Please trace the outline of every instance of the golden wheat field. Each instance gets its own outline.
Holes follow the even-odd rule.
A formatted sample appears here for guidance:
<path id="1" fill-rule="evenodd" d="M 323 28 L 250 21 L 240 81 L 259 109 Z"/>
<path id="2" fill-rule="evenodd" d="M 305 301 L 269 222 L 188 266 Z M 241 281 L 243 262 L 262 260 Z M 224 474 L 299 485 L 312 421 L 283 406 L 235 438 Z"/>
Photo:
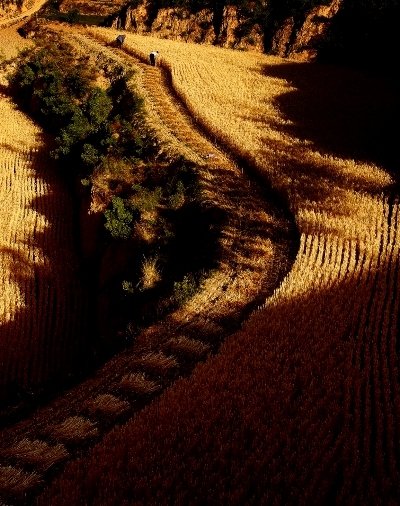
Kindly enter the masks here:
<path id="1" fill-rule="evenodd" d="M 390 245 L 395 245 L 396 222 L 388 221 L 388 215 L 396 217 L 397 203 L 392 207 L 382 196 L 393 181 L 388 172 L 374 162 L 362 160 L 368 158 L 362 150 L 352 153 L 364 140 L 355 138 L 351 129 L 347 138 L 340 130 L 346 130 L 346 125 L 338 120 L 331 130 L 327 117 L 342 100 L 348 107 L 355 96 L 334 98 L 326 112 L 321 104 L 314 102 L 315 111 L 305 109 L 306 105 L 313 103 L 309 95 L 317 94 L 317 100 L 329 99 L 329 90 L 322 96 L 316 85 L 331 83 L 331 95 L 345 88 L 332 69 L 319 70 L 315 67 L 264 55 L 246 53 L 127 34 L 125 50 L 131 51 L 144 60 L 151 50 L 160 50 L 160 65 L 168 69 L 171 74 L 173 87 L 193 114 L 212 136 L 221 141 L 249 163 L 283 195 L 293 212 L 301 234 L 303 247 L 290 277 L 290 290 L 313 293 L 320 278 L 335 278 L 339 275 L 335 249 L 340 248 L 343 258 L 360 257 L 359 250 L 366 251 L 365 265 L 369 265 L 372 256 L 380 255 L 372 245 L 378 238 L 377 232 L 389 228 Z M 302 115 L 315 123 L 308 139 L 298 130 L 290 114 L 297 120 Z M 101 29 L 90 29 L 89 33 L 112 41 L 118 32 Z M 364 106 L 371 97 L 367 94 L 359 107 Z M 303 279 L 296 281 L 295 272 L 300 272 Z M 289 107 L 298 92 L 300 99 Z M 367 117 L 368 111 L 361 111 L 360 118 Z M 306 92 L 299 87 L 308 85 Z M 350 113 L 342 119 L 349 121 Z M 332 241 L 336 241 L 337 245 L 333 250 Z M 320 75 L 325 72 L 324 81 Z M 350 269 L 347 276 L 353 276 Z M 317 112 L 322 116 L 318 121 Z M 393 261 L 399 260 L 394 254 Z M 299 89 L 294 88 L 297 81 Z M 345 74 L 343 80 L 350 76 Z"/>
<path id="2" fill-rule="evenodd" d="M 125 50 L 146 61 L 150 51 L 160 50 L 160 64 L 170 72 L 173 88 L 209 134 L 231 149 L 277 189 L 293 211 L 301 236 L 296 262 L 282 284 L 236 335 L 228 339 L 219 357 L 194 373 L 193 379 L 180 383 L 122 431 L 115 431 L 86 460 L 72 465 L 45 498 L 43 505 L 71 491 L 71 497 L 112 504 L 126 493 L 135 501 L 166 503 L 175 497 L 181 505 L 189 497 L 215 498 L 218 493 L 230 504 L 244 504 L 245 497 L 253 499 L 249 504 L 365 504 L 396 503 L 399 497 L 400 390 L 398 381 L 399 249 L 399 198 L 385 160 L 371 146 L 378 130 L 370 136 L 362 127 L 374 118 L 374 111 L 389 107 L 393 97 L 371 77 L 362 77 L 357 72 L 285 61 L 276 58 L 150 38 L 126 33 Z M 98 473 L 123 461 L 128 464 L 110 477 L 105 487 L 98 491 L 84 484 Z M 110 43 L 119 32 L 91 28 L 88 33 Z M 114 459 L 108 456 L 112 447 L 120 452 Z M 126 438 L 131 438 L 132 446 L 125 448 Z M 195 430 L 192 421 L 201 419 Z M 209 396 L 204 392 L 220 392 Z"/>
<path id="3" fill-rule="evenodd" d="M 62 182 L 58 178 L 54 169 L 54 162 L 50 157 L 51 144 L 50 137 L 46 134 L 12 104 L 9 98 L 1 95 L 0 102 L 2 128 L 0 135 L 0 192 L 2 205 L 0 212 L 0 267 L 2 287 L 0 297 L 0 358 L 2 365 L 0 372 L 0 386 L 6 398 L 10 388 L 36 388 L 57 376 L 63 377 L 76 366 L 77 355 L 82 353 L 84 326 L 81 320 L 84 314 L 83 296 L 78 277 L 78 266 L 73 247 L 71 201 Z"/>
<path id="4" fill-rule="evenodd" d="M 210 504 L 219 496 L 228 504 L 346 504 L 379 504 L 376 498 L 384 498 L 389 505 L 399 499 L 400 401 L 398 343 L 400 231 L 400 203 L 388 165 L 372 143 L 380 128 L 378 110 L 389 108 L 394 96 L 372 77 L 363 77 L 355 71 L 293 62 L 270 56 L 152 38 L 127 33 L 123 50 L 147 63 L 150 51 L 160 51 L 159 64 L 170 78 L 171 92 L 176 93 L 210 138 L 221 143 L 274 188 L 292 212 L 300 234 L 300 245 L 294 265 L 279 287 L 249 319 L 241 331 L 228 338 L 220 353 L 195 370 L 190 378 L 179 381 L 121 429 L 117 427 L 87 455 L 69 464 L 39 500 L 41 504 L 127 504 L 126 498 L 137 504 L 189 504 L 188 497 Z M 11 377 L 24 386 L 47 379 L 58 370 L 69 371 L 83 337 L 77 320 L 82 319 L 75 259 L 69 245 L 73 243 L 67 209 L 70 204 L 51 169 L 47 137 L 3 96 L 0 102 L 3 128 L 0 137 L 0 193 L 3 204 L 0 213 L 0 263 L 3 288 L 0 298 L 0 360 L 10 365 L 1 373 L 0 382 Z M 56 437 L 67 433 L 97 435 L 97 428 L 83 417 L 72 416 L 53 428 Z M 125 374 L 120 383 L 121 391 L 133 388 L 157 392 L 159 384 L 136 373 Z M 88 28 L 86 34 L 104 43 L 112 43 L 120 32 L 108 29 Z M 111 403 L 116 399 L 108 391 L 98 398 Z M 364 128 L 376 116 L 375 131 Z M 175 341 L 184 346 L 184 335 Z"/>

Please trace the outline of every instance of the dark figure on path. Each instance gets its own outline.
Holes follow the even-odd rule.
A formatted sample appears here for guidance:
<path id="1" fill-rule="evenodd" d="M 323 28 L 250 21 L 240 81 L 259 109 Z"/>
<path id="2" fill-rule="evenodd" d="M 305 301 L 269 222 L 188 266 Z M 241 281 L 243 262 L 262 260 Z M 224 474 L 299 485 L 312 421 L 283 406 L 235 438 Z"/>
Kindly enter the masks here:
<path id="1" fill-rule="evenodd" d="M 117 46 L 118 48 L 122 48 L 123 43 L 125 39 L 125 35 L 119 35 L 116 40 Z"/>
<path id="2" fill-rule="evenodd" d="M 158 55 L 158 51 L 155 51 L 151 52 L 149 56 L 150 58 L 150 63 L 152 66 L 156 66 L 156 58 Z"/>

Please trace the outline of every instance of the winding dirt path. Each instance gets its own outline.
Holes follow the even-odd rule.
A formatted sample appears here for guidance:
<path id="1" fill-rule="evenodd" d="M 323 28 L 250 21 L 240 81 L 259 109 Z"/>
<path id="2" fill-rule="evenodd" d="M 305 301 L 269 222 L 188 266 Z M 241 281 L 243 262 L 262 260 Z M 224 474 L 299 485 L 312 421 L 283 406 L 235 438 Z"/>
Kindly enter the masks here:
<path id="1" fill-rule="evenodd" d="M 165 148 L 181 153 L 198 164 L 202 188 L 205 196 L 204 211 L 218 218 L 222 223 L 217 254 L 218 267 L 205 282 L 202 290 L 180 309 L 139 335 L 132 346 L 103 365 L 93 376 L 39 410 L 36 414 L 9 427 L 0 432 L 0 499 L 10 504 L 25 504 L 42 488 L 44 480 L 49 481 L 62 464 L 98 441 L 118 423 L 122 423 L 138 412 L 178 378 L 190 373 L 198 362 L 217 350 L 222 340 L 240 327 L 241 323 L 280 283 L 290 268 L 297 246 L 295 229 L 290 217 L 275 203 L 271 193 L 249 178 L 239 166 L 198 130 L 184 107 L 171 92 L 167 74 L 160 69 L 143 64 L 130 55 L 110 48 L 79 33 L 70 32 L 69 38 L 92 53 L 99 53 L 99 63 L 109 60 L 132 64 L 138 69 L 137 84 L 144 96 L 150 126 L 165 143 Z"/>

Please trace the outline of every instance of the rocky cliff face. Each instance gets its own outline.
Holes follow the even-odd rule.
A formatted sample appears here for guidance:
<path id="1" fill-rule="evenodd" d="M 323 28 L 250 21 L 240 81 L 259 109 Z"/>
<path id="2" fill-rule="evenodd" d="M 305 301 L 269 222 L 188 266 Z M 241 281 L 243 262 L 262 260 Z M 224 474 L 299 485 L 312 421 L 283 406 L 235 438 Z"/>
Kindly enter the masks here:
<path id="1" fill-rule="evenodd" d="M 10 17 L 15 15 L 22 14 L 27 10 L 34 4 L 34 0 L 0 0 L 0 20 L 6 19 Z"/>
<path id="2" fill-rule="evenodd" d="M 127 7 L 111 22 L 114 28 L 127 30 L 140 34 L 150 34 L 157 37 L 190 42 L 218 45 L 224 47 L 262 52 L 264 48 L 262 27 L 255 25 L 249 30 L 239 8 L 235 6 L 225 6 L 222 12 L 222 18 L 216 21 L 214 12 L 210 9 L 204 9 L 196 13 L 192 13 L 182 8 L 169 8 L 159 9 L 155 18 L 151 21 L 147 2 L 135 8 Z M 303 60 L 313 60 L 316 56 L 315 43 L 323 36 L 332 18 L 338 11 L 343 0 L 333 0 L 329 6 L 318 6 L 309 11 L 302 22 L 297 22 L 292 18 L 286 19 L 273 38 L 272 51 L 279 56 Z"/>
<path id="3" fill-rule="evenodd" d="M 333 16 L 338 12 L 343 0 L 333 0 L 330 5 L 324 6 L 320 5 L 315 7 L 308 12 L 303 22 L 298 26 L 293 18 L 287 19 L 275 35 L 272 46 L 273 53 L 283 57 L 288 57 L 293 59 L 309 61 L 315 59 L 317 55 L 316 44 L 325 33 Z"/>
<path id="4" fill-rule="evenodd" d="M 98 0 L 94 1 L 84 0 L 61 0 L 59 3 L 59 12 L 66 13 L 73 9 L 78 9 L 81 14 L 92 15 L 104 16 L 108 16 L 114 14 L 119 11 L 123 7 L 126 2 L 125 0 L 114 0 L 111 2 L 108 0 Z"/>
<path id="5" fill-rule="evenodd" d="M 257 51 L 261 52 L 263 48 L 262 30 L 258 25 L 254 26 L 251 31 L 244 36 L 240 36 L 240 29 L 245 20 L 241 18 L 239 11 L 236 6 L 227 6 L 223 9 L 222 18 L 216 27 L 214 12 L 210 9 L 204 9 L 195 13 L 190 13 L 187 9 L 165 8 L 159 10 L 153 22 L 149 24 L 149 14 L 146 2 L 136 8 L 127 7 L 112 23 L 113 28 L 128 30 L 140 34 L 147 33 L 160 38 L 190 42 L 219 45 L 225 47 Z"/>

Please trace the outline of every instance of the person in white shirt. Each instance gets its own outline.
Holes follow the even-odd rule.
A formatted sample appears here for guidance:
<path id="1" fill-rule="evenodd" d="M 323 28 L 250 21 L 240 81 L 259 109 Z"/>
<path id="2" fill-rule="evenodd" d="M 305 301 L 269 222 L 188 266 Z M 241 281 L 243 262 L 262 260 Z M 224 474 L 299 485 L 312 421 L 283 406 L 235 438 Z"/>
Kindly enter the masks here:
<path id="1" fill-rule="evenodd" d="M 149 56 L 150 58 L 150 63 L 152 66 L 156 66 L 156 59 L 158 55 L 158 51 L 155 51 L 151 52 Z"/>

